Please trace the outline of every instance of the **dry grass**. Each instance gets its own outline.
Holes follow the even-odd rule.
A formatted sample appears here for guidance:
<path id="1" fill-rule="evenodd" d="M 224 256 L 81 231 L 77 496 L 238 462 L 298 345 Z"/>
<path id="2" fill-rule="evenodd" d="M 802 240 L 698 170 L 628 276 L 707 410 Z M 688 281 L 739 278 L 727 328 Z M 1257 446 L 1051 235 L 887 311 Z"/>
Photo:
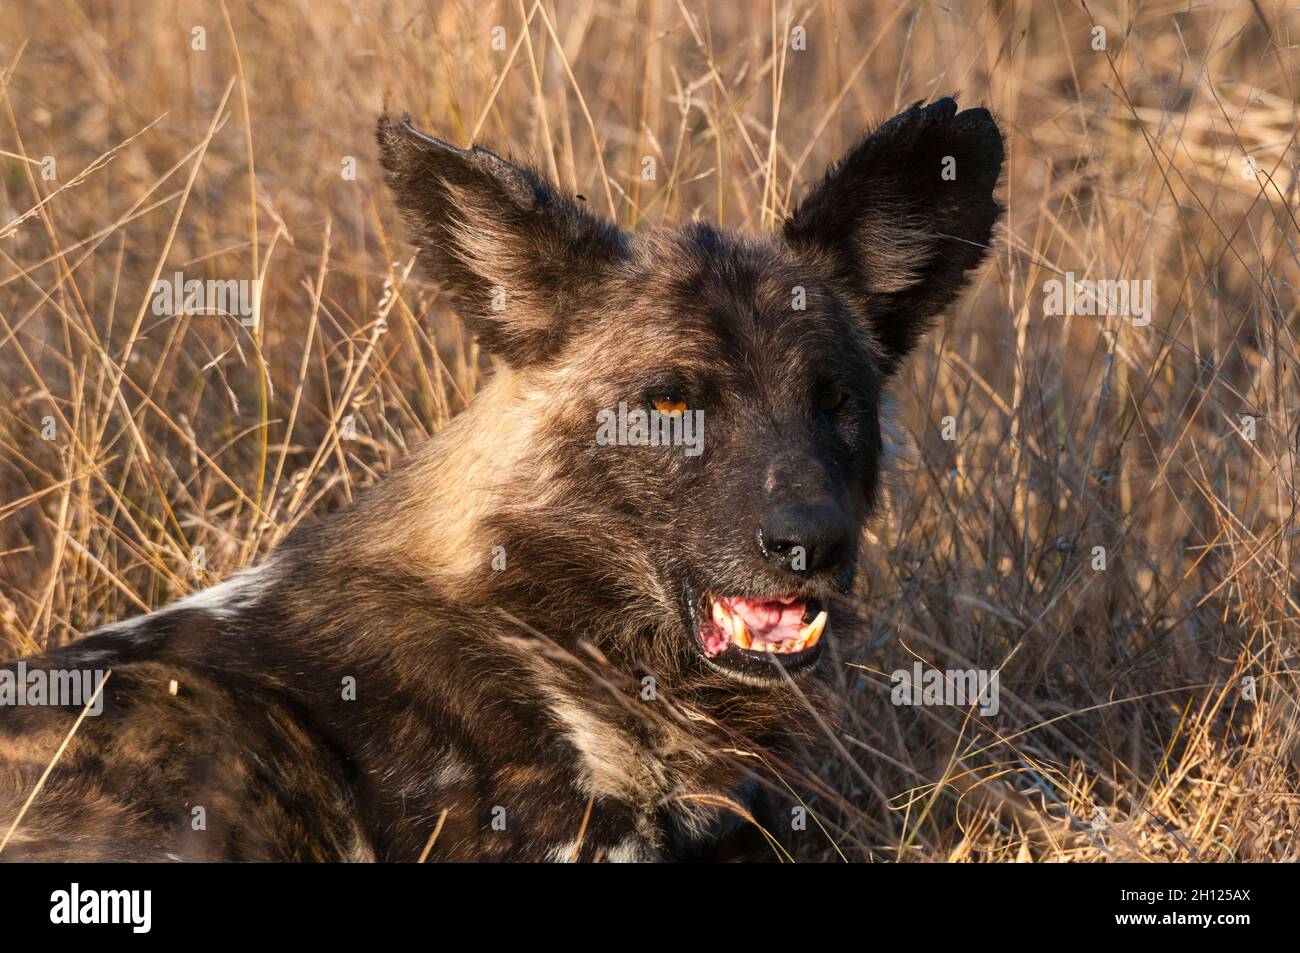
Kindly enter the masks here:
<path id="1" fill-rule="evenodd" d="M 741 229 L 771 228 L 803 186 L 872 122 L 916 100 L 952 91 L 995 108 L 1010 138 L 1005 231 L 991 264 L 907 370 L 894 391 L 918 451 L 878 527 L 863 586 L 870 627 L 844 674 L 845 722 L 806 793 L 819 818 L 799 848 L 804 858 L 941 860 L 1296 859 L 1299 824 L 1297 443 L 1299 439 L 1296 11 L 1287 3 L 877 3 L 732 4 L 669 0 L 237 4 L 68 2 L 0 5 L 0 652 L 9 655 L 67 641 L 99 623 L 156 606 L 260 557 L 297 523 L 344 502 L 465 405 L 486 367 L 432 287 L 406 277 L 409 257 L 377 173 L 371 130 L 384 102 L 460 143 L 477 139 L 528 156 L 624 225 L 707 217 Z M 941 668 L 1001 666 L 1002 711 L 992 719 L 962 709 L 892 706 L 888 674 L 916 658 Z M 149 308 L 152 280 L 181 269 L 187 276 L 263 278 L 260 322 L 253 331 L 221 316 L 156 317 Z M 1153 281 L 1156 320 L 1044 316 L 1042 284 L 1056 272 Z M 807 51 L 789 50 L 789 25 L 807 28 Z M 1093 21 L 1107 29 L 1107 52 L 1091 50 Z M 657 180 L 641 182 L 642 156 L 655 157 Z M 358 438 L 339 440 L 339 421 L 352 415 Z M 1092 570 L 1093 546 L 1107 547 L 1106 571 Z M 505 26 L 506 51 L 492 50 L 490 29 Z M 57 179 L 42 179 L 42 157 L 56 157 Z M 206 51 L 191 50 L 193 27 L 206 29 Z M 1241 415 L 1256 418 L 1255 440 L 1243 437 Z M 1259 680 L 1253 701 L 1240 691 L 1245 675 Z M 340 174 L 346 156 L 357 157 L 355 181 Z M 956 440 L 941 439 L 944 417 L 954 417 Z"/>

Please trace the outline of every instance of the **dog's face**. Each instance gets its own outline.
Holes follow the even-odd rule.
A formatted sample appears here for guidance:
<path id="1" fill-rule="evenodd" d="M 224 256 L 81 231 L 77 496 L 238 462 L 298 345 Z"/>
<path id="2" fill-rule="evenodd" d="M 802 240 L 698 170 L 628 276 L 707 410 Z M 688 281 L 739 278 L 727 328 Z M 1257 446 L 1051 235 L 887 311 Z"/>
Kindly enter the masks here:
<path id="1" fill-rule="evenodd" d="M 829 596 L 848 589 L 881 469 L 881 394 L 890 374 L 984 256 L 999 209 L 992 195 L 1003 161 L 1002 138 L 989 114 L 943 100 L 923 109 L 916 106 L 880 127 L 832 170 L 787 219 L 779 236 L 743 236 L 701 225 L 625 233 L 591 215 L 540 177 L 481 149 L 461 151 L 399 123 L 380 121 L 382 160 L 426 270 L 446 288 L 480 341 L 546 395 L 546 439 L 538 444 L 564 482 L 563 508 L 547 528 L 531 527 L 536 564 L 566 565 L 535 538 L 569 553 L 566 599 L 600 609 L 591 587 L 603 587 L 609 612 L 672 618 L 675 624 L 653 629 L 671 644 L 647 647 L 646 654 L 674 654 L 748 684 L 769 684 L 812 668 L 830 635 Z"/>

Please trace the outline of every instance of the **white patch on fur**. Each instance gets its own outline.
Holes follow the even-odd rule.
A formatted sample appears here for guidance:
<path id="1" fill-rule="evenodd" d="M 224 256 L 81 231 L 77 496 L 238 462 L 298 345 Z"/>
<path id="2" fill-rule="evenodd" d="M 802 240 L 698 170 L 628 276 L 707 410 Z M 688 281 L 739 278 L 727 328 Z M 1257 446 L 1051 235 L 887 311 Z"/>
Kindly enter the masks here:
<path id="1" fill-rule="evenodd" d="M 208 612 L 222 618 L 228 618 L 256 603 L 269 588 L 276 576 L 274 559 L 242 570 L 218 584 L 188 595 L 159 611 L 166 612 L 182 609 L 196 609 Z"/>
<path id="2" fill-rule="evenodd" d="M 580 849 L 580 842 L 576 839 L 567 843 L 556 846 L 547 851 L 546 858 L 547 862 L 560 863 L 572 862 L 575 857 L 576 852 Z"/>
<path id="3" fill-rule="evenodd" d="M 432 777 L 432 785 L 435 790 L 454 786 L 468 781 L 473 777 L 468 765 L 448 755 L 438 766 Z"/>
<path id="4" fill-rule="evenodd" d="M 214 586 L 192 593 L 149 613 L 98 627 L 90 634 L 104 633 L 127 634 L 152 622 L 156 617 L 183 609 L 200 610 L 222 619 L 233 618 L 240 612 L 257 603 L 268 590 L 279 574 L 273 558 L 265 562 L 238 572 Z M 115 654 L 113 650 L 96 651 L 78 649 L 83 663 Z"/>
<path id="5" fill-rule="evenodd" d="M 613 848 L 609 850 L 605 857 L 606 861 L 612 863 L 646 863 L 653 862 L 658 859 L 649 844 L 636 837 L 628 837 Z"/>
<path id="6" fill-rule="evenodd" d="M 658 859 L 654 851 L 647 842 L 637 836 L 628 836 L 613 847 L 603 853 L 597 852 L 598 859 L 608 863 L 650 863 Z M 551 849 L 546 854 L 548 862 L 561 863 L 573 862 L 581 847 L 581 842 L 577 839 Z"/>
<path id="7" fill-rule="evenodd" d="M 564 725 L 567 738 L 577 748 L 585 768 L 588 782 L 585 792 L 636 803 L 644 797 L 644 768 L 633 745 L 619 728 L 603 720 L 561 692 L 554 692 L 550 711 Z"/>
<path id="8" fill-rule="evenodd" d="M 377 856 L 374 851 L 373 847 L 358 826 L 354 825 L 354 832 L 351 848 L 344 860 L 349 863 L 377 863 Z"/>

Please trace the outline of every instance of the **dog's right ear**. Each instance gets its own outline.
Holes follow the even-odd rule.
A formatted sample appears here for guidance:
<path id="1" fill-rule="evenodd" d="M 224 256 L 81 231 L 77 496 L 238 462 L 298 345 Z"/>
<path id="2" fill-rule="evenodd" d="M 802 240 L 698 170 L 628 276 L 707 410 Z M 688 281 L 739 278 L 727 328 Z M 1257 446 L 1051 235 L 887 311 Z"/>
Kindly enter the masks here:
<path id="1" fill-rule="evenodd" d="M 625 255 L 624 237 L 616 227 L 588 213 L 534 171 L 513 164 L 482 148 L 460 149 L 414 129 L 407 118 L 397 121 L 382 117 L 377 127 L 381 162 L 425 272 L 450 294 L 458 311 L 485 348 L 518 367 L 553 354 L 568 336 L 568 317 L 590 301 L 600 282 Z"/>
<path id="2" fill-rule="evenodd" d="M 787 242 L 823 268 L 857 307 L 878 344 L 886 374 L 894 371 L 933 318 L 950 304 L 987 253 L 1001 207 L 993 195 L 1005 160 L 1002 134 L 990 113 L 982 108 L 959 111 L 953 98 L 944 98 L 924 107 L 916 105 L 884 123 L 849 153 L 800 204 L 783 226 Z"/>

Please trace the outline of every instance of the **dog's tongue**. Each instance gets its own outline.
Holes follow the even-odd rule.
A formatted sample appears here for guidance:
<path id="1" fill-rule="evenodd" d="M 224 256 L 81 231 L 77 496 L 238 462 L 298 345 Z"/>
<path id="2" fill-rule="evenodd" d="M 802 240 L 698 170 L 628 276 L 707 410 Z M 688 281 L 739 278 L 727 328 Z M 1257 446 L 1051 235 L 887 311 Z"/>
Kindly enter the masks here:
<path id="1" fill-rule="evenodd" d="M 760 638 L 765 642 L 778 642 L 798 638 L 803 622 L 805 604 L 803 600 L 794 597 L 771 600 L 752 599 L 740 597 L 730 597 L 719 601 L 734 614 L 740 615 L 751 635 Z"/>

